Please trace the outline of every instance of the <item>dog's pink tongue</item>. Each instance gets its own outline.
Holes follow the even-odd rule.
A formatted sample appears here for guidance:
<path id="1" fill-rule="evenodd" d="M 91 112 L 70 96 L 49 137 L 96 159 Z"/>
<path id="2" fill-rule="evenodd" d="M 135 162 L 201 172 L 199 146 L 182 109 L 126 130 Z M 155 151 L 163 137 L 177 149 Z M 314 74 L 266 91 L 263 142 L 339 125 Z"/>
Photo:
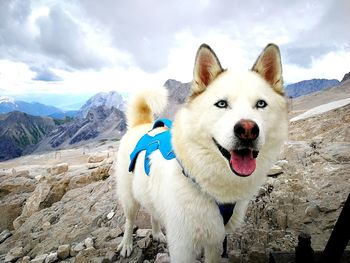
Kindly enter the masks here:
<path id="1" fill-rule="evenodd" d="M 235 151 L 231 151 L 231 153 L 230 164 L 234 172 L 241 176 L 248 176 L 250 175 L 255 171 L 256 167 L 256 160 L 253 156 L 252 150 L 244 154 L 240 154 Z"/>

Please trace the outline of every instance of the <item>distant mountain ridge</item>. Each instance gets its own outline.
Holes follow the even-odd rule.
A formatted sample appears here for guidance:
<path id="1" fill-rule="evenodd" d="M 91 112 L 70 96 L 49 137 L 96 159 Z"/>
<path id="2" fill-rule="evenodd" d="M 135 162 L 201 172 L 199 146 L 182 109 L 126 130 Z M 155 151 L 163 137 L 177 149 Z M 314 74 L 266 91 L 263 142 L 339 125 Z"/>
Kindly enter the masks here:
<path id="1" fill-rule="evenodd" d="M 96 94 L 87 101 L 79 110 L 76 116 L 76 117 L 81 118 L 85 118 L 90 110 L 91 109 L 96 108 L 100 106 L 103 106 L 107 108 L 111 108 L 113 107 L 122 111 L 124 110 L 125 104 L 124 98 L 119 93 L 115 91 L 110 91 L 112 92 L 101 92 Z"/>
<path id="2" fill-rule="evenodd" d="M 331 87 L 339 85 L 340 82 L 338 80 L 334 79 L 328 80 L 330 79 L 313 79 L 309 80 L 306 80 L 296 83 L 285 86 L 286 96 L 289 97 L 293 98 L 305 95 L 325 89 L 331 88 Z"/>
<path id="3" fill-rule="evenodd" d="M 43 137 L 56 127 L 56 125 L 53 119 L 48 117 L 33 116 L 22 112 L 14 111 L 0 116 L 0 161 L 4 161 L 10 159 L 21 156 L 23 154 L 31 152 L 33 146 L 37 144 Z"/>
<path id="4" fill-rule="evenodd" d="M 38 116 L 55 116 L 58 118 L 63 118 L 66 116 L 73 117 L 75 114 L 74 110 L 68 113 L 67 113 L 60 109 L 56 107 L 36 102 L 31 102 L 31 103 L 23 101 L 13 99 L 13 98 L 5 96 L 0 96 L 0 114 L 5 114 L 14 111 L 18 111 L 26 113 L 31 115 Z"/>

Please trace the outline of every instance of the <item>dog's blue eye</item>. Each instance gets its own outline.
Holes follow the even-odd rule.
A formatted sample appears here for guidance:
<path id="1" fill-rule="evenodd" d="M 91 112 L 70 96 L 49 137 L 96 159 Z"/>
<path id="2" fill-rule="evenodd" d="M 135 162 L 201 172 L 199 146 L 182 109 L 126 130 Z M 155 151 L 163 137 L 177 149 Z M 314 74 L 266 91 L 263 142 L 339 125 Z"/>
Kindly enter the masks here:
<path id="1" fill-rule="evenodd" d="M 262 100 L 258 100 L 256 103 L 256 108 L 264 108 L 268 105 L 266 101 Z"/>
<path id="2" fill-rule="evenodd" d="M 228 102 L 225 100 L 221 100 L 217 102 L 214 104 L 214 105 L 219 108 L 227 108 L 228 106 Z"/>

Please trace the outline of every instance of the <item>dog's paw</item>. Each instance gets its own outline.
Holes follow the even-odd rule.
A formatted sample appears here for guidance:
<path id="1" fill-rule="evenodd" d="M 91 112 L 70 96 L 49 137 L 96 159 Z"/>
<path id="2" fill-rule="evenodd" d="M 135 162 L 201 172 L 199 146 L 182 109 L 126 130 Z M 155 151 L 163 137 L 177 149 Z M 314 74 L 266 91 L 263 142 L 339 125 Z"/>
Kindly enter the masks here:
<path id="1" fill-rule="evenodd" d="M 120 255 L 125 258 L 130 256 L 133 249 L 133 244 L 131 240 L 131 242 L 123 239 L 121 243 L 119 245 L 117 249 L 118 252 L 120 252 Z"/>
<path id="2" fill-rule="evenodd" d="M 152 234 L 152 236 L 153 240 L 161 243 L 166 243 L 166 239 L 165 235 L 161 232 L 158 233 L 154 234 Z"/>

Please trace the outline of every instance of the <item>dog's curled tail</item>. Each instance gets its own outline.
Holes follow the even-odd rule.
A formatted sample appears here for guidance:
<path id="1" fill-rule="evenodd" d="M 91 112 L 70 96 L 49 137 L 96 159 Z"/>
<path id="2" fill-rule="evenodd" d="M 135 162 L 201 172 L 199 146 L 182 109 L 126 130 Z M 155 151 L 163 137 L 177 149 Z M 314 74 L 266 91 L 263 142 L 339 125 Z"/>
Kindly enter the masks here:
<path id="1" fill-rule="evenodd" d="M 141 124 L 150 123 L 154 122 L 154 114 L 160 114 L 165 108 L 167 104 L 168 100 L 168 90 L 164 87 L 158 87 L 156 88 L 147 88 L 137 92 L 133 98 L 129 101 L 127 109 L 127 120 L 128 128 L 131 128 Z"/>

